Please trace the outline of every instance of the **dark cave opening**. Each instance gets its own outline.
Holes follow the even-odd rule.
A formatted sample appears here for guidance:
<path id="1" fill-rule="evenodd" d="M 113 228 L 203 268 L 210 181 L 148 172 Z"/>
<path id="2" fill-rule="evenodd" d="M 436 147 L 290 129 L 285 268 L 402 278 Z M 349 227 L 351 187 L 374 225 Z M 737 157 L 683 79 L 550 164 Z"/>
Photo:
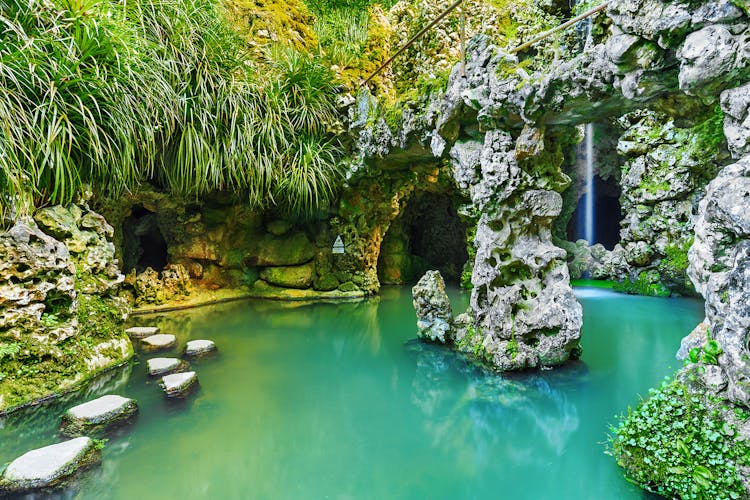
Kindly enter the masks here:
<path id="1" fill-rule="evenodd" d="M 599 243 L 611 251 L 620 240 L 620 224 L 623 218 L 619 199 L 621 192 L 620 187 L 614 178 L 604 179 L 595 175 L 594 180 L 594 240 L 591 245 Z M 588 193 L 584 193 L 580 198 L 567 226 L 567 237 L 569 241 L 575 241 L 579 239 L 584 239 L 585 229 L 585 204 Z"/>
<path id="2" fill-rule="evenodd" d="M 149 267 L 159 272 L 165 268 L 168 262 L 168 247 L 165 239 L 157 224 L 157 215 L 141 205 L 134 205 L 131 210 L 131 215 L 123 222 L 123 247 L 122 256 L 124 273 L 130 272 L 134 268 L 139 274 Z"/>
<path id="3" fill-rule="evenodd" d="M 446 282 L 457 284 L 460 280 L 464 265 L 468 259 L 468 253 L 466 247 L 466 224 L 459 218 L 450 195 L 443 193 L 422 192 L 414 195 L 407 203 L 402 213 L 392 224 L 382 243 L 378 266 L 379 280 L 384 284 L 398 284 L 417 281 L 427 270 L 435 269 L 440 271 Z"/>

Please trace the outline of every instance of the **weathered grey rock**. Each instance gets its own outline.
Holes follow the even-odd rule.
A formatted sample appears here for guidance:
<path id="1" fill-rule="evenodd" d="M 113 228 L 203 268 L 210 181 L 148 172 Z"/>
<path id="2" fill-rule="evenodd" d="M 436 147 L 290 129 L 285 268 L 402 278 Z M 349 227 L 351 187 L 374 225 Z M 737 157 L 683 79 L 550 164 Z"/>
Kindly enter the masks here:
<path id="1" fill-rule="evenodd" d="M 187 362 L 176 358 L 152 358 L 147 361 L 148 372 L 150 376 L 161 376 L 182 371 L 187 371 L 190 366 Z"/>
<path id="2" fill-rule="evenodd" d="M 95 443 L 89 437 L 79 437 L 71 440 L 30 451 L 11 462 L 0 478 L 0 492 L 21 493 L 46 488 L 55 487 L 84 467 L 98 462 L 101 457 L 99 449 Z"/>
<path id="3" fill-rule="evenodd" d="M 679 77 L 680 89 L 691 95 L 698 95 L 710 98 L 714 98 L 720 92 L 730 86 L 733 80 L 742 73 L 750 62 L 746 54 L 750 51 L 750 46 L 743 35 L 734 35 L 727 26 L 719 25 L 711 25 L 689 34 L 677 54 L 681 62 Z"/>
<path id="4" fill-rule="evenodd" d="M 160 330 L 158 327 L 130 327 L 124 331 L 132 338 L 136 339 L 140 339 L 158 334 Z"/>
<path id="5" fill-rule="evenodd" d="M 695 348 L 703 347 L 709 338 L 709 323 L 705 320 L 697 325 L 693 331 L 681 340 L 681 345 L 676 355 L 676 359 L 683 360 L 687 359 L 691 350 Z"/>
<path id="6" fill-rule="evenodd" d="M 151 351 L 156 350 L 162 350 L 171 348 L 175 346 L 176 342 L 176 337 L 171 334 L 157 334 L 142 339 L 141 341 L 144 349 Z"/>
<path id="7" fill-rule="evenodd" d="M 705 196 L 700 202 L 698 218 L 695 227 L 695 241 L 689 252 L 689 274 L 697 289 L 705 299 L 706 319 L 710 326 L 711 337 L 718 342 L 723 352 L 718 361 L 728 380 L 727 395 L 735 403 L 750 407 L 750 335 L 748 328 L 750 324 L 750 211 L 747 204 L 750 199 L 750 157 L 745 157 L 736 163 L 724 168 L 714 180 L 708 185 Z"/>
<path id="8" fill-rule="evenodd" d="M 99 398 L 69 409 L 62 417 L 61 433 L 66 436 L 73 437 L 88 435 L 100 435 L 130 421 L 138 413 L 138 407 L 135 400 L 116 395 L 106 395 Z"/>
<path id="9" fill-rule="evenodd" d="M 723 127 L 729 150 L 734 158 L 737 159 L 745 155 L 750 154 L 750 113 L 748 113 L 750 106 L 750 83 L 742 86 L 722 92 L 721 97 L 721 108 L 725 114 L 724 127 Z"/>
<path id="10" fill-rule="evenodd" d="M 413 303 L 417 317 L 418 337 L 435 342 L 447 343 L 452 340 L 451 332 L 453 316 L 450 302 L 446 292 L 443 278 L 439 271 L 427 271 L 412 289 Z"/>
<path id="11" fill-rule="evenodd" d="M 185 355 L 191 357 L 200 357 L 215 352 L 217 349 L 216 345 L 213 341 L 209 340 L 192 340 L 187 342 L 185 350 Z"/>
<path id="12" fill-rule="evenodd" d="M 193 388 L 197 385 L 198 381 L 197 374 L 193 371 L 173 374 L 163 376 L 161 384 L 164 392 L 167 397 L 174 398 L 182 398 L 187 396 Z"/>

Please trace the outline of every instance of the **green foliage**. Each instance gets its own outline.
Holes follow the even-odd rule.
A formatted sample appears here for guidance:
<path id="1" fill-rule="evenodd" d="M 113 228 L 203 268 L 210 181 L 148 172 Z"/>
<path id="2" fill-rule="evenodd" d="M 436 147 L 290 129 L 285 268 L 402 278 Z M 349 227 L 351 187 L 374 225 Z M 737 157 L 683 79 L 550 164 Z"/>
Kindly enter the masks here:
<path id="1" fill-rule="evenodd" d="M 658 297 L 667 297 L 671 295 L 670 290 L 662 283 L 658 271 L 642 271 L 636 279 L 627 279 L 621 282 L 618 282 L 613 285 L 613 289 L 619 292 L 638 295 L 642 295 Z"/>
<path id="2" fill-rule="evenodd" d="M 737 499 L 745 497 L 745 492 L 737 472 L 737 465 L 750 465 L 750 443 L 737 439 L 735 426 L 724 421 L 719 414 L 719 400 L 692 394 L 680 381 L 665 381 L 659 389 L 651 389 L 649 398 L 622 418 L 618 426 L 612 428 L 609 442 L 612 454 L 616 457 L 618 464 L 624 468 L 629 479 L 643 488 L 670 498 L 693 499 Z"/>
<path id="3" fill-rule="evenodd" d="M 8 359 L 12 359 L 20 352 L 21 348 L 20 344 L 14 342 L 12 343 L 4 343 L 0 344 L 0 362 L 7 358 Z"/>
<path id="4" fill-rule="evenodd" d="M 0 15 L 0 120 L 4 125 L 0 138 L 0 199 L 4 211 L 30 212 L 35 205 L 70 202 L 83 183 L 90 183 L 102 194 L 116 195 L 146 180 L 154 180 L 176 193 L 195 196 L 213 190 L 230 189 L 247 193 L 252 205 L 261 208 L 273 205 L 306 216 L 330 202 L 340 172 L 337 162 L 340 152 L 328 129 L 336 123 L 335 95 L 339 91 L 331 71 L 317 58 L 290 50 L 271 51 L 261 69 L 248 57 L 243 41 L 220 17 L 213 0 L 137 0 L 133 2 L 90 0 L 75 2 L 64 0 L 9 0 Z"/>
<path id="5" fill-rule="evenodd" d="M 483 336 L 480 330 L 472 324 L 467 329 L 466 335 L 464 337 L 457 341 L 456 346 L 459 351 L 468 354 L 475 360 L 482 362 L 487 362 L 491 360 L 491 356 L 487 351 L 483 343 Z"/>
<path id="6" fill-rule="evenodd" d="M 692 363 L 699 363 L 717 365 L 718 363 L 718 356 L 724 352 L 717 340 L 709 339 L 703 347 L 695 347 L 690 350 L 688 356 L 688 361 Z"/>
<path id="7" fill-rule="evenodd" d="M 358 11 L 365 10 L 372 5 L 377 4 L 388 10 L 392 5 L 396 3 L 396 0 L 306 0 L 306 3 L 311 10 L 318 15 L 325 14 L 338 10 L 347 11 Z"/>

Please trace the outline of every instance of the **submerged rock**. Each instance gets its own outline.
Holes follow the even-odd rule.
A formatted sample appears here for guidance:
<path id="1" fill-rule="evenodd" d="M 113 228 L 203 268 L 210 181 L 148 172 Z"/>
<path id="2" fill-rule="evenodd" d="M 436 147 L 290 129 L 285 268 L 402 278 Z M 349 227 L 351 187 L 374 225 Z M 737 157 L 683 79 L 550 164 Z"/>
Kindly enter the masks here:
<path id="1" fill-rule="evenodd" d="M 418 337 L 435 342 L 445 343 L 450 341 L 453 317 L 450 301 L 445 291 L 444 281 L 439 271 L 428 271 L 412 289 L 413 303 L 417 316 Z"/>
<path id="2" fill-rule="evenodd" d="M 138 413 L 138 407 L 135 400 L 116 395 L 106 395 L 99 398 L 71 408 L 62 416 L 61 434 L 72 437 L 85 435 L 100 434 L 126 423 Z"/>
<path id="3" fill-rule="evenodd" d="M 197 374 L 193 371 L 188 371 L 190 372 L 179 373 L 163 376 L 161 385 L 166 396 L 172 398 L 182 398 L 188 395 L 193 388 L 197 385 L 198 381 Z"/>
<path id="4" fill-rule="evenodd" d="M 188 370 L 191 366 L 186 361 L 175 358 L 152 358 L 147 361 L 148 373 L 151 376 L 161 376 L 169 374 Z"/>
<path id="5" fill-rule="evenodd" d="M 46 488 L 58 486 L 65 480 L 84 467 L 99 462 L 101 458 L 100 449 L 94 441 L 87 437 L 79 437 L 71 440 L 30 451 L 11 462 L 0 478 L 0 492 L 15 493 L 21 493 Z"/>
<path id="6" fill-rule="evenodd" d="M 149 351 L 167 349 L 173 347 L 176 343 L 176 337 L 171 334 L 156 334 L 142 339 L 142 344 L 146 350 L 151 350 Z"/>
<path id="7" fill-rule="evenodd" d="M 125 330 L 125 331 L 131 338 L 140 339 L 158 334 L 160 330 L 158 327 L 132 327 Z"/>
<path id="8" fill-rule="evenodd" d="M 216 345 L 213 341 L 209 340 L 192 340 L 187 343 L 185 351 L 185 355 L 191 357 L 198 357 L 203 356 L 216 351 Z"/>

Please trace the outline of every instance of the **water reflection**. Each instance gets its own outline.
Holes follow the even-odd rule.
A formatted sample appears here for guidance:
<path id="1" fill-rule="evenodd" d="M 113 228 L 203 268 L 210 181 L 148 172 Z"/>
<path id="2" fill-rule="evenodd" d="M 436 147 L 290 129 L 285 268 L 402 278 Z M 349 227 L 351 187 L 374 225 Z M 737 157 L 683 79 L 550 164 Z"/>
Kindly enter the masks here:
<path id="1" fill-rule="evenodd" d="M 584 363 L 576 362 L 558 370 L 543 372 L 529 372 L 513 375 L 497 375 L 473 365 L 448 348 L 413 340 L 404 345 L 416 366 L 412 384 L 411 402 L 422 411 L 425 429 L 444 447 L 458 453 L 465 453 L 468 445 L 473 451 L 473 462 L 487 454 L 487 448 L 504 447 L 523 463 L 538 463 L 547 459 L 549 455 L 560 456 L 579 427 L 580 421 L 578 407 L 569 394 L 585 389 L 588 371 Z M 539 453 L 540 442 L 547 447 L 544 453 Z M 534 437 L 534 439 L 513 439 L 518 436 Z"/>

